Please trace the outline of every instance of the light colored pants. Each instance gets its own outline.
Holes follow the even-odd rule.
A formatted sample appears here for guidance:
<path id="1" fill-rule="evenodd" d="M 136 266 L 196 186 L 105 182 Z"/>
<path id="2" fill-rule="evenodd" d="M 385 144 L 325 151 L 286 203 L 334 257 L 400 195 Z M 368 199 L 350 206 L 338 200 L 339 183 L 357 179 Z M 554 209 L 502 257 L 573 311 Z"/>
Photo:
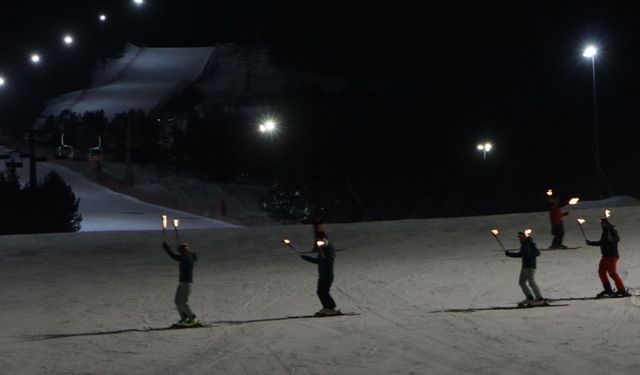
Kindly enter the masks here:
<path id="1" fill-rule="evenodd" d="M 188 300 L 191 292 L 191 283 L 185 282 L 180 282 L 177 288 L 174 301 L 176 305 L 178 311 L 182 320 L 193 318 L 195 316 L 188 304 Z"/>
<path id="2" fill-rule="evenodd" d="M 535 276 L 536 268 L 522 268 L 519 278 L 519 284 L 521 288 L 527 299 L 537 298 L 542 298 L 541 293 L 537 284 L 535 280 Z"/>

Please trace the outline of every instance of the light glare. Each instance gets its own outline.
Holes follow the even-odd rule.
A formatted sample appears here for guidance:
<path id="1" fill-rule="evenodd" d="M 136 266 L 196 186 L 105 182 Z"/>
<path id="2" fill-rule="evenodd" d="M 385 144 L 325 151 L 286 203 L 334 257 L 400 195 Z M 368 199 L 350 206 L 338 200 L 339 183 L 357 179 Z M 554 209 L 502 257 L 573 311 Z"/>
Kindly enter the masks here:
<path id="1" fill-rule="evenodd" d="M 4 86 L 6 83 L 6 81 L 4 77 L 2 76 L 0 76 L 0 86 Z"/>
<path id="2" fill-rule="evenodd" d="M 578 203 L 580 199 L 578 198 L 572 198 L 569 200 L 569 204 L 572 205 L 574 205 Z"/>
<path id="3" fill-rule="evenodd" d="M 41 62 L 41 56 L 39 54 L 35 53 L 33 54 L 32 54 L 30 58 L 32 62 L 32 63 L 37 64 Z"/>
<path id="4" fill-rule="evenodd" d="M 584 50 L 583 55 L 584 57 L 589 58 L 593 58 L 597 54 L 597 50 L 595 46 L 589 46 Z"/>
<path id="5" fill-rule="evenodd" d="M 68 34 L 63 37 L 63 40 L 66 45 L 70 45 L 73 44 L 74 40 L 74 38 L 70 35 Z"/>
<path id="6" fill-rule="evenodd" d="M 99 18 L 99 21 L 104 22 L 108 19 L 107 18 L 106 14 L 100 14 L 98 18 Z"/>

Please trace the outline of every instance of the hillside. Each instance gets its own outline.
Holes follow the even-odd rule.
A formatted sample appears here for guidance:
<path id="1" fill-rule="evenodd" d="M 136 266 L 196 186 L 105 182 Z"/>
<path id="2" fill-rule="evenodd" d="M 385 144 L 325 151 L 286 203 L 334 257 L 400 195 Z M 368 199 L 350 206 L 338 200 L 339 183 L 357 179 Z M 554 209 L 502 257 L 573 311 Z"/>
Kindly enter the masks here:
<path id="1" fill-rule="evenodd" d="M 488 230 L 499 227 L 505 246 L 516 248 L 515 232 L 532 227 L 534 240 L 543 248 L 551 242 L 546 212 L 495 216 L 327 225 L 327 230 L 336 247 L 346 249 L 337 253 L 336 279 L 332 293 L 340 309 L 361 313 L 357 316 L 322 319 L 285 319 L 320 309 L 315 293 L 316 271 L 313 265 L 302 261 L 279 241 L 288 236 L 300 251 L 310 248 L 311 228 L 304 226 L 279 226 L 185 231 L 180 234 L 199 254 L 191 305 L 201 320 L 212 325 L 209 329 L 161 331 L 177 319 L 172 299 L 177 280 L 177 265 L 161 250 L 162 232 L 105 232 L 3 237 L 0 268 L 0 322 L 4 328 L 0 338 L 0 368 L 11 374 L 65 373 L 194 374 L 226 373 L 353 374 L 425 373 L 450 374 L 577 374 L 634 374 L 639 367 L 635 346 L 640 330 L 636 322 L 640 316 L 638 297 L 599 301 L 569 301 L 566 307 L 446 314 L 445 309 L 512 305 L 523 298 L 517 283 L 520 261 L 505 257 Z M 595 270 L 601 253 L 597 247 L 583 247 L 577 250 L 545 251 L 538 260 L 537 279 L 546 298 L 590 297 L 602 289 Z M 640 286 L 640 237 L 636 230 L 640 207 L 614 208 L 612 219 L 621 234 L 619 272 L 629 287 Z M 574 210 L 566 220 L 566 244 L 581 245 L 584 241 L 574 221 L 578 216 L 586 218 L 585 233 L 594 240 L 599 234 L 598 222 L 602 209 Z"/>

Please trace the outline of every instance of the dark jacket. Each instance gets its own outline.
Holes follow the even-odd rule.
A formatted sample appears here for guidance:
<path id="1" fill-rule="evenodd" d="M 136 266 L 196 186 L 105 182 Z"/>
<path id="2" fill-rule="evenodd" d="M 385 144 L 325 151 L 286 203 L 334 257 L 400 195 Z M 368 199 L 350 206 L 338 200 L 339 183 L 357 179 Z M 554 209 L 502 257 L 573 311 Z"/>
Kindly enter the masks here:
<path id="1" fill-rule="evenodd" d="M 614 257 L 619 258 L 618 247 L 618 243 L 620 239 L 617 231 L 612 224 L 608 226 L 604 227 L 599 241 L 587 241 L 587 244 L 591 246 L 600 246 L 602 257 Z"/>
<path id="2" fill-rule="evenodd" d="M 328 243 L 327 245 L 317 248 L 319 249 L 317 257 L 312 257 L 305 255 L 301 255 L 302 259 L 318 265 L 319 278 L 328 279 L 334 279 L 334 272 L 335 250 L 332 244 Z"/>
<path id="3" fill-rule="evenodd" d="M 186 255 L 178 254 L 174 253 L 166 243 L 163 246 L 163 247 L 170 257 L 176 261 L 180 262 L 179 269 L 179 282 L 184 282 L 193 283 L 193 275 L 194 263 L 197 259 L 197 254 L 189 251 Z"/>
<path id="4" fill-rule="evenodd" d="M 513 253 L 509 251 L 505 251 L 505 255 L 516 258 L 522 258 L 522 268 L 537 268 L 537 262 L 536 258 L 540 255 L 540 253 L 536 245 L 530 237 L 527 237 L 521 245 L 520 251 L 517 253 Z"/>

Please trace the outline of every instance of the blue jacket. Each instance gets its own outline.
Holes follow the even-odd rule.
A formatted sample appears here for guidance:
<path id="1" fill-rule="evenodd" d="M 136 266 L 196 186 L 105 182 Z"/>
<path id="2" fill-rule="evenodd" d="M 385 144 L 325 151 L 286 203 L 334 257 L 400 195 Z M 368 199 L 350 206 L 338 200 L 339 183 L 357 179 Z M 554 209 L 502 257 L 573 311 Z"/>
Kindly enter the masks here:
<path id="1" fill-rule="evenodd" d="M 190 252 L 184 255 L 174 253 L 168 245 L 163 247 L 170 257 L 176 261 L 180 262 L 179 269 L 180 270 L 179 277 L 179 282 L 184 282 L 193 283 L 193 274 L 194 264 L 197 259 L 196 253 Z"/>
<path id="2" fill-rule="evenodd" d="M 520 251 L 518 253 L 514 253 L 509 251 L 505 251 L 505 255 L 516 258 L 522 258 L 522 268 L 531 268 L 535 269 L 537 267 L 537 263 L 536 258 L 540 255 L 540 251 L 538 249 L 536 245 L 530 237 L 527 237 L 521 245 Z"/>

